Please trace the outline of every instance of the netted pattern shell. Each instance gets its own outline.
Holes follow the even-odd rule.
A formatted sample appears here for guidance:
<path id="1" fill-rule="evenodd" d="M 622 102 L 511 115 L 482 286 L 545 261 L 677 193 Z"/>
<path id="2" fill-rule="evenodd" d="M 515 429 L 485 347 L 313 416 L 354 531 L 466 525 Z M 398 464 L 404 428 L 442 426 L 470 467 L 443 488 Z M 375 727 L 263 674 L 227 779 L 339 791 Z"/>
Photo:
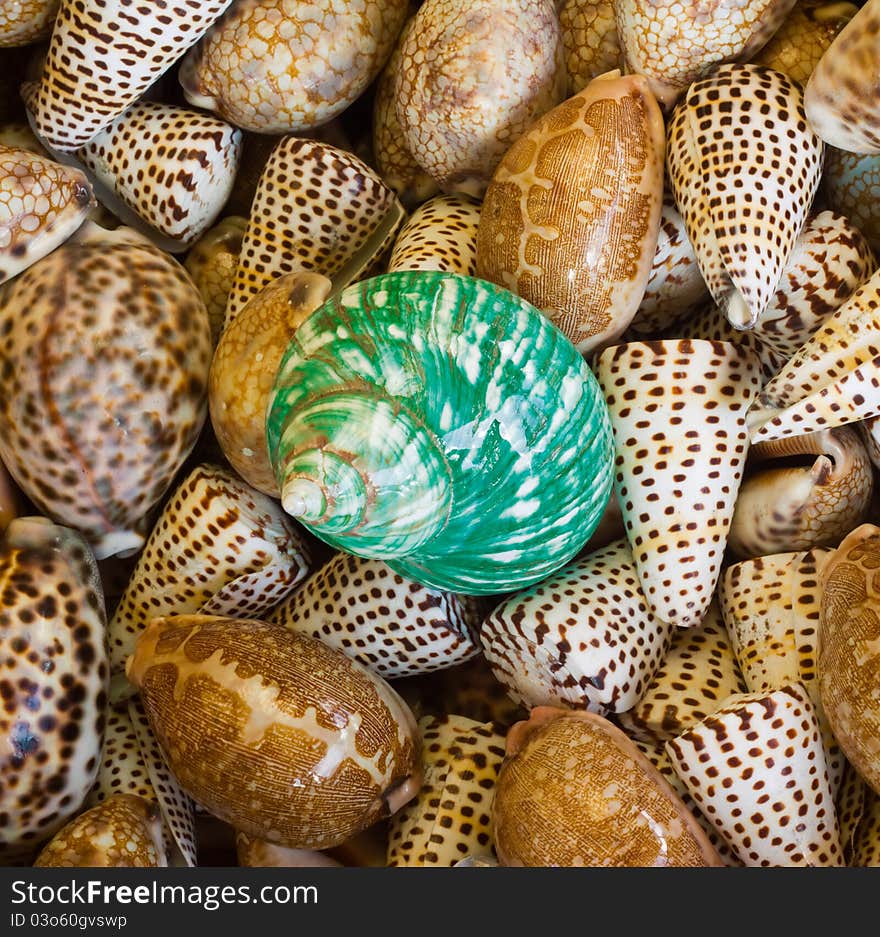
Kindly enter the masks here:
<path id="1" fill-rule="evenodd" d="M 564 49 L 569 95 L 575 94 L 582 90 L 592 79 L 615 69 L 623 69 L 624 61 L 620 45 L 612 0 L 563 0 L 562 5 L 558 6 L 561 32 Z"/>
<path id="2" fill-rule="evenodd" d="M 465 195 L 439 195 L 422 204 L 403 225 L 397 236 L 388 265 L 388 272 L 403 270 L 435 270 L 472 276 L 476 276 L 477 234 L 480 216 L 480 203 Z"/>
<path id="3" fill-rule="evenodd" d="M 535 583 L 568 561 L 585 543 L 599 519 L 608 496 L 611 468 L 610 426 L 595 380 L 581 357 L 559 331 L 525 301 L 482 281 L 449 274 L 422 271 L 389 274 L 349 287 L 300 325 L 279 370 L 267 417 L 269 452 L 286 508 L 329 544 L 359 555 L 385 559 L 400 575 L 439 588 L 471 594 L 495 593 Z"/>
<path id="4" fill-rule="evenodd" d="M 875 251 L 880 249 L 880 217 L 874 208 L 880 197 L 880 154 L 870 155 L 852 154 L 827 145 L 821 188 L 821 192 L 830 208 L 844 215 L 864 236 Z"/>
<path id="5" fill-rule="evenodd" d="M 4 0 L 3 6 L 0 10 L 0 48 L 23 46 L 47 37 L 50 32 L 61 0 Z"/>

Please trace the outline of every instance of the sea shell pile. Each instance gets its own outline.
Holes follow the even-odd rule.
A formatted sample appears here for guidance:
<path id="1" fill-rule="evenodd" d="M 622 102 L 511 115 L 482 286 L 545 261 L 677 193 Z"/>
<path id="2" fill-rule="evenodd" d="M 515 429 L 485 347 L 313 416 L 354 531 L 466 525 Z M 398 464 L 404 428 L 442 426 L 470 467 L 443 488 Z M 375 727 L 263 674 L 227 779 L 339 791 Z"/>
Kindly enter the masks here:
<path id="1" fill-rule="evenodd" d="M 0 476 L 0 866 L 880 866 L 880 294 L 880 0 L 703 0 L 666 7 L 651 0 L 310 0 L 211 0 L 134 5 L 126 0 L 26 0 L 0 10 Z"/>

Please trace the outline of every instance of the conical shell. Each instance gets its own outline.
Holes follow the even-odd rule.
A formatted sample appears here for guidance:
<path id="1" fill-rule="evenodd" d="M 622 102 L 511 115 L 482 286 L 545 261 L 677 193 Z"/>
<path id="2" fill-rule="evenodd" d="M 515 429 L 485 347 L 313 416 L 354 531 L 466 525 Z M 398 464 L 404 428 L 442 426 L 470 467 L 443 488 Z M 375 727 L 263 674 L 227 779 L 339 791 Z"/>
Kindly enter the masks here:
<path id="1" fill-rule="evenodd" d="M 667 132 L 667 167 L 673 195 L 686 224 L 703 276 L 714 298 L 736 328 L 751 328 L 770 303 L 806 218 L 821 177 L 823 144 L 806 123 L 800 86 L 783 74 L 759 66 L 724 65 L 692 84 L 672 115 Z"/>
<path id="2" fill-rule="evenodd" d="M 505 154 L 485 194 L 477 237 L 477 275 L 510 289 L 536 306 L 585 354 L 616 340 L 630 323 L 642 299 L 650 275 L 659 231 L 663 190 L 664 138 L 662 115 L 643 77 L 612 74 L 595 79 L 582 91 L 539 119 Z"/>
<path id="3" fill-rule="evenodd" d="M 849 153 L 831 146 L 826 146 L 826 155 L 822 180 L 821 193 L 830 208 L 847 217 L 865 237 L 875 251 L 880 250 L 880 216 L 874 208 L 880 189 L 880 155 L 862 155 Z"/>
<path id="4" fill-rule="evenodd" d="M 841 843 L 847 865 L 852 865 L 856 842 L 863 817 L 870 811 L 870 801 L 873 793 L 852 765 L 844 759 L 844 770 L 841 784 L 837 794 L 836 806 Z"/>
<path id="5" fill-rule="evenodd" d="M 44 39 L 50 34 L 54 20 L 57 14 L 60 0 L 11 0 L 6 0 L 3 9 L 0 9 L 0 48 L 23 46 Z"/>
<path id="6" fill-rule="evenodd" d="M 612 0 L 564 0 L 558 7 L 568 83 L 567 95 L 577 94 L 596 77 L 616 69 L 623 70 L 624 61 L 620 45 Z"/>
<path id="7" fill-rule="evenodd" d="M 872 791 L 868 794 L 866 810 L 857 831 L 850 864 L 856 867 L 880 867 L 880 795 Z"/>
<path id="8" fill-rule="evenodd" d="M 546 705 L 587 709 L 600 714 L 628 711 L 639 701 L 669 648 L 673 626 L 656 618 L 650 611 L 641 590 L 630 549 L 624 538 L 601 550 L 570 563 L 550 579 L 505 600 L 486 620 L 480 632 L 484 653 L 497 678 L 506 685 L 512 698 L 528 707 Z"/>
<path id="9" fill-rule="evenodd" d="M 745 415 L 759 385 L 757 362 L 729 343 L 684 340 L 664 342 L 637 342 L 608 348 L 599 359 L 598 376 L 611 416 L 616 455 L 615 490 L 622 507 L 626 529 L 645 599 L 656 617 L 682 627 L 698 625 L 708 609 L 718 577 L 748 447 Z"/>
<path id="10" fill-rule="evenodd" d="M 420 720 L 424 779 L 419 794 L 390 819 L 387 865 L 393 867 L 450 867 L 468 854 L 490 854 L 492 849 L 491 807 L 498 773 L 505 753 L 505 739 L 489 724 L 481 724 L 455 715 L 444 717 L 427 717 Z"/>
<path id="11" fill-rule="evenodd" d="M 388 265 L 388 272 L 403 270 L 436 270 L 472 276 L 476 276 L 477 260 L 477 234 L 480 217 L 480 203 L 464 195 L 441 195 L 427 201 L 417 209 L 401 228 L 394 245 Z"/>
<path id="12" fill-rule="evenodd" d="M 746 866 L 843 866 L 843 860 L 835 809 L 816 715 L 809 697 L 801 684 L 793 683 L 772 692 L 734 695 L 718 711 L 665 745 L 673 766 L 704 814 L 711 819 Z"/>
<path id="13" fill-rule="evenodd" d="M 486 282 L 452 274 L 422 271 L 389 274 L 356 284 L 329 301 L 298 328 L 279 371 L 266 419 L 269 452 L 285 509 L 330 545 L 359 555 L 383 559 L 400 575 L 437 588 L 469 594 L 491 594 L 527 586 L 549 575 L 573 557 L 591 535 L 607 502 L 611 470 L 611 431 L 598 387 L 585 362 L 552 324 L 525 301 Z"/>
<path id="14" fill-rule="evenodd" d="M 102 0 L 62 0 L 51 38 L 44 70 L 39 84 L 25 89 L 25 99 L 38 133 L 52 148 L 61 152 L 71 152 L 88 142 L 132 104 L 199 39 L 229 4 L 231 0 L 203 0 L 197 4 L 176 0 L 150 5 L 142 4 L 133 10 L 131 1 L 112 3 Z M 136 16 L 136 28 L 131 27 Z"/>
<path id="15" fill-rule="evenodd" d="M 185 248 L 198 239 L 216 219 L 229 197 L 241 157 L 242 141 L 241 131 L 209 115 L 170 105 L 151 102 L 141 102 L 134 105 L 76 153 L 83 166 L 151 226 Z"/>
<path id="16" fill-rule="evenodd" d="M 867 0 L 836 38 L 817 64 L 806 86 L 805 103 L 807 117 L 815 132 L 830 145 L 852 152 L 864 154 L 880 154 L 880 78 L 877 73 L 876 60 L 880 50 L 880 0 Z"/>

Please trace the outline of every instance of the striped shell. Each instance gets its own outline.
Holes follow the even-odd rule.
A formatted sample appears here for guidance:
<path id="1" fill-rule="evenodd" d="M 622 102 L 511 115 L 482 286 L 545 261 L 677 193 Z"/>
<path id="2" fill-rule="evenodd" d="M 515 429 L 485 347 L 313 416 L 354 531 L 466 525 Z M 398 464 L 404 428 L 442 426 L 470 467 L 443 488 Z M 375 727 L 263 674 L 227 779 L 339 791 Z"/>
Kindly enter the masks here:
<path id="1" fill-rule="evenodd" d="M 572 95 L 579 92 L 596 77 L 616 69 L 622 70 L 624 63 L 620 45 L 612 0 L 562 0 L 561 6 L 557 3 L 562 38 L 565 54 L 568 83 L 567 94 Z"/>
<path id="2" fill-rule="evenodd" d="M 478 603 L 467 597 L 430 588 L 396 574 L 384 562 L 340 553 L 335 556 L 272 612 L 266 619 L 299 633 L 307 634 L 340 651 L 385 679 L 395 679 L 446 668 L 463 662 L 479 653 L 477 637 L 480 621 Z"/>
<path id="3" fill-rule="evenodd" d="M 491 594 L 532 584 L 570 560 L 590 537 L 607 499 L 611 469 L 611 434 L 596 382 L 583 360 L 560 332 L 526 302 L 486 282 L 449 274 L 419 271 L 389 274 L 349 287 L 300 325 L 279 370 L 267 418 L 269 452 L 286 510 L 331 545 L 359 555 L 385 559 L 394 571 L 428 586 L 471 594 Z"/>
<path id="4" fill-rule="evenodd" d="M 128 678 L 139 687 L 151 725 L 174 774 L 186 791 L 212 814 L 249 835 L 294 848 L 325 848 L 339 844 L 401 806 L 418 791 L 418 743 L 413 716 L 390 686 L 338 652 L 312 639 L 263 622 L 206 616 L 154 618 L 127 664 Z"/>
<path id="5" fill-rule="evenodd" d="M 880 196 L 880 154 L 870 155 L 852 154 L 827 145 L 821 192 L 830 208 L 847 217 L 863 235 L 876 252 L 880 247 L 880 217 L 874 207 Z"/>
<path id="6" fill-rule="evenodd" d="M 480 217 L 480 203 L 465 195 L 440 195 L 429 200 L 419 207 L 399 230 L 388 265 L 388 272 L 403 270 L 436 270 L 473 276 L 477 273 L 477 234 Z"/>
<path id="7" fill-rule="evenodd" d="M 0 11 L 0 48 L 22 46 L 46 38 L 50 33 L 61 0 L 4 0 L 3 7 Z"/>

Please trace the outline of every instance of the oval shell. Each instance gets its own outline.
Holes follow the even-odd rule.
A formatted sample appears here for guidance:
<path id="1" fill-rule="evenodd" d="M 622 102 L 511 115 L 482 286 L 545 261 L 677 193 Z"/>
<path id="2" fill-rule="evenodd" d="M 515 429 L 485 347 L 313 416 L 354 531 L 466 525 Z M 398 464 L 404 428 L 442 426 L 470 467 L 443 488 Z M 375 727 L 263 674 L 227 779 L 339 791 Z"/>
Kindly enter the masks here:
<path id="1" fill-rule="evenodd" d="M 863 155 L 850 153 L 827 145 L 821 191 L 830 208 L 844 215 L 864 236 L 876 252 L 880 247 L 880 217 L 874 207 L 880 197 L 880 154 Z"/>
<path id="2" fill-rule="evenodd" d="M 609 0 L 564 0 L 558 5 L 561 32 L 565 53 L 569 95 L 578 93 L 595 77 L 616 69 L 623 69 L 624 62 L 619 40 L 613 1 Z"/>

